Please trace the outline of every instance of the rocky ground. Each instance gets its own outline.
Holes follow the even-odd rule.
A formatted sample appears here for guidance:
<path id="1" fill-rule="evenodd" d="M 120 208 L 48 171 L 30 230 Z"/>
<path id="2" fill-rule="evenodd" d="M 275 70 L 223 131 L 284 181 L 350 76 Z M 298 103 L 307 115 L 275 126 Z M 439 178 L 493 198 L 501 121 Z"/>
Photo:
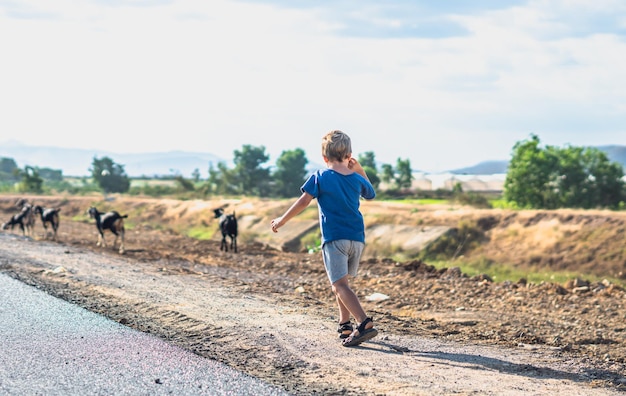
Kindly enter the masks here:
<path id="1" fill-rule="evenodd" d="M 137 225 L 127 233 L 125 256 L 112 249 L 96 248 L 95 226 L 82 218 L 82 210 L 72 209 L 72 201 L 64 199 L 64 216 L 56 245 L 65 250 L 67 257 L 76 257 L 77 252 L 93 252 L 112 263 L 93 267 L 83 274 L 85 262 L 68 260 L 75 264 L 44 264 L 32 255 L 20 261 L 13 255 L 4 258 L 0 270 L 35 286 L 127 325 L 168 339 L 199 354 L 216 359 L 298 394 L 445 394 L 441 392 L 381 385 L 375 376 L 360 374 L 361 384 L 351 388 L 349 376 L 336 379 L 330 374 L 312 370 L 319 376 L 304 375 L 311 369 L 299 359 L 284 359 L 269 353 L 275 344 L 268 338 L 265 345 L 250 333 L 250 326 L 260 328 L 273 317 L 260 313 L 253 323 L 241 324 L 248 335 L 230 333 L 237 327 L 237 319 L 221 322 L 219 326 L 211 326 L 179 308 L 157 309 L 149 297 L 160 292 L 157 286 L 135 295 L 129 290 L 140 287 L 123 280 L 133 271 L 142 273 L 142 283 L 154 279 L 202 279 L 220 288 L 226 287 L 229 291 L 265 299 L 295 312 L 322 318 L 329 326 L 322 335 L 319 328 L 309 329 L 318 337 L 332 339 L 336 344 L 334 302 L 319 254 L 281 252 L 267 244 L 248 240 L 240 243 L 240 253 L 220 253 L 218 240 L 196 240 L 170 231 Z M 494 282 L 486 275 L 468 277 L 455 268 L 437 269 L 421 261 L 398 262 L 382 258 L 368 258 L 362 263 L 359 276 L 352 285 L 381 331 L 379 347 L 398 354 L 409 354 L 413 349 L 398 341 L 407 337 L 468 346 L 497 347 L 504 351 L 539 353 L 554 364 L 571 366 L 573 370 L 562 378 L 585 384 L 586 388 L 620 392 L 626 389 L 626 294 L 622 287 L 607 281 L 589 282 L 583 278 L 573 279 L 564 284 L 515 282 Z M 541 378 L 546 376 L 545 369 L 520 364 L 516 369 L 526 376 Z M 39 222 L 30 242 L 48 243 Z M 12 213 L 12 198 L 0 201 L 0 213 Z M 210 329 L 213 338 L 209 340 L 199 335 L 199 328 Z M 465 393 L 478 389 L 470 387 L 444 390 Z M 320 356 L 321 362 L 333 359 L 332 355 Z M 162 296 L 172 292 L 162 285 Z M 504 363 L 492 370 L 503 372 Z M 530 393 L 543 394 L 540 386 Z M 260 332 L 261 337 L 278 337 Z M 18 230 L 3 233 L 21 235 Z M 528 370 L 538 370 L 533 376 Z"/>

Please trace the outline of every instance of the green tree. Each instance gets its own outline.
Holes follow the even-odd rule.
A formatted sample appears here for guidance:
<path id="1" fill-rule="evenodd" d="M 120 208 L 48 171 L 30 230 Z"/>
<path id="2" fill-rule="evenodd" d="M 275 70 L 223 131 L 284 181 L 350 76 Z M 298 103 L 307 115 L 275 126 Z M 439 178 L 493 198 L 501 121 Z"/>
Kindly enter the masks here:
<path id="1" fill-rule="evenodd" d="M 63 181 L 63 177 L 62 170 L 53 169 L 49 168 L 38 168 L 37 166 L 37 170 L 40 176 L 45 180 L 50 181 L 54 181 L 59 182 Z"/>
<path id="2" fill-rule="evenodd" d="M 217 194 L 218 187 L 221 183 L 221 176 L 214 166 L 212 162 L 209 163 L 207 182 L 204 185 L 203 189 L 204 193 L 208 195 L 213 194 Z"/>
<path id="3" fill-rule="evenodd" d="M 381 180 L 386 183 L 388 184 L 392 182 L 395 178 L 395 173 L 392 165 L 388 164 L 383 164 L 382 167 L 382 173 Z"/>
<path id="4" fill-rule="evenodd" d="M 395 182 L 398 189 L 409 188 L 411 187 L 413 179 L 412 171 L 409 159 L 403 160 L 398 157 L 395 172 Z"/>
<path id="5" fill-rule="evenodd" d="M 265 147 L 261 146 L 243 145 L 241 151 L 237 150 L 234 151 L 234 159 L 233 161 L 235 166 L 233 170 L 238 189 L 237 193 L 245 195 L 266 197 L 270 192 L 270 172 L 268 168 L 263 168 L 260 166 L 269 160 L 269 156 L 265 152 Z"/>
<path id="6" fill-rule="evenodd" d="M 369 167 L 376 170 L 377 168 L 374 152 L 370 151 L 366 152 L 358 155 L 357 159 L 363 168 L 368 167 Z"/>
<path id="7" fill-rule="evenodd" d="M 93 179 L 100 188 L 105 194 L 112 193 L 123 193 L 128 192 L 130 185 L 130 180 L 126 174 L 124 168 L 124 166 L 116 163 L 110 158 L 105 156 L 100 159 L 96 157 L 93 158 L 92 167 L 89 169 Z"/>
<path id="8" fill-rule="evenodd" d="M 552 193 L 559 197 L 554 199 L 557 203 L 556 207 L 588 207 L 592 200 L 591 181 L 588 173 L 585 167 L 583 156 L 583 147 L 571 147 L 564 149 L 560 149 L 552 147 L 547 147 L 546 150 L 552 151 L 554 156 L 558 158 L 558 168 L 553 171 L 557 174 L 552 176 L 555 180 L 555 188 Z"/>
<path id="9" fill-rule="evenodd" d="M 194 184 L 189 180 L 180 175 L 178 175 L 174 177 L 174 179 L 178 187 L 178 189 L 187 192 L 196 190 L 195 189 Z"/>
<path id="10" fill-rule="evenodd" d="M 504 198 L 522 208 L 553 209 L 564 207 L 590 208 L 601 207 L 616 208 L 624 199 L 624 172 L 620 163 L 611 163 L 605 153 L 594 148 L 568 146 L 564 148 L 549 146 L 541 149 L 539 137 L 532 135 L 529 140 L 517 142 L 514 147 L 505 182 Z"/>
<path id="11" fill-rule="evenodd" d="M 605 153 L 596 148 L 584 147 L 567 147 L 559 151 L 558 186 L 557 190 L 563 207 L 573 207 L 586 208 L 603 207 L 616 208 L 623 199 L 624 184 L 622 179 L 624 175 L 622 166 L 617 163 L 611 163 Z"/>
<path id="12" fill-rule="evenodd" d="M 12 158 L 0 157 L 0 181 L 16 182 L 19 178 L 15 176 L 21 173 L 14 159 Z"/>
<path id="13" fill-rule="evenodd" d="M 376 164 L 374 152 L 368 151 L 358 156 L 358 160 L 365 172 L 374 188 L 378 190 L 381 180 L 379 176 Z"/>
<path id="14" fill-rule="evenodd" d="M 30 166 L 25 166 L 24 170 L 21 174 L 21 180 L 18 187 L 20 192 L 24 192 L 41 193 L 42 191 L 43 179 L 39 175 L 38 171 L 34 168 Z"/>
<path id="15" fill-rule="evenodd" d="M 1 157 L 0 158 L 0 172 L 3 172 L 8 174 L 12 174 L 14 170 L 18 168 L 17 164 L 13 158 Z"/>
<path id="16" fill-rule="evenodd" d="M 294 150 L 283 151 L 277 161 L 275 170 L 272 174 L 272 178 L 275 184 L 275 193 L 281 197 L 294 197 L 300 195 L 300 188 L 304 182 L 307 175 L 306 166 L 308 162 L 304 150 L 298 148 Z"/>
<path id="17" fill-rule="evenodd" d="M 192 180 L 196 183 L 198 183 L 201 177 L 200 172 L 198 168 L 195 168 L 193 172 L 192 173 Z"/>
<path id="18" fill-rule="evenodd" d="M 461 196 L 464 192 L 463 191 L 462 185 L 460 182 L 456 182 L 458 183 L 455 183 L 452 189 L 452 193 L 455 198 L 457 198 Z"/>
<path id="19" fill-rule="evenodd" d="M 414 179 L 411 168 L 410 161 L 409 159 L 403 160 L 398 157 L 395 168 L 389 164 L 383 164 L 381 168 L 382 170 L 380 180 L 390 185 L 393 183 L 392 189 L 401 190 L 399 189 L 410 188 Z"/>
<path id="20" fill-rule="evenodd" d="M 589 172 L 589 179 L 592 183 L 592 193 L 594 206 L 605 207 L 615 209 L 623 205 L 626 200 L 626 186 L 624 180 L 624 167 L 619 163 L 610 161 L 605 153 L 595 148 L 588 148 L 585 154 L 585 165 Z"/>
<path id="21" fill-rule="evenodd" d="M 226 195 L 239 193 L 239 190 L 234 172 L 228 168 L 225 162 L 220 161 L 215 168 L 211 162 L 209 168 L 207 181 L 205 185 L 204 192 L 207 194 L 211 194 Z"/>
<path id="22" fill-rule="evenodd" d="M 556 199 L 555 191 L 557 187 L 557 182 L 554 172 L 558 164 L 558 153 L 552 148 L 545 150 L 540 147 L 540 141 L 538 136 L 532 134 L 530 139 L 518 142 L 514 145 L 512 157 L 508 168 L 504 186 L 504 199 L 510 202 L 514 202 L 519 208 L 555 208 L 560 204 Z"/>

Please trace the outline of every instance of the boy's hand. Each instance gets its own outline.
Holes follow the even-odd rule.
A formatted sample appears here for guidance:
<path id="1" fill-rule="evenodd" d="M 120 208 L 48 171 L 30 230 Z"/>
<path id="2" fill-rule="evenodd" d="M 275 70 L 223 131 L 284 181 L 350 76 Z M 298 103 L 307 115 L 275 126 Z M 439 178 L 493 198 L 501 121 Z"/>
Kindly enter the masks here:
<path id="1" fill-rule="evenodd" d="M 281 226 L 280 223 L 281 218 L 276 218 L 271 221 L 271 228 L 274 233 L 276 233 L 278 232 L 278 228 Z"/>
<path id="2" fill-rule="evenodd" d="M 354 158 L 350 158 L 348 164 L 348 168 L 361 175 L 367 178 L 367 176 L 364 170 L 358 161 Z"/>
<path id="3" fill-rule="evenodd" d="M 279 217 L 272 220 L 270 225 L 273 232 L 277 233 L 279 228 L 286 224 L 289 220 L 304 210 L 309 204 L 313 198 L 313 196 L 305 192 L 302 193 L 302 194 L 283 215 Z"/>

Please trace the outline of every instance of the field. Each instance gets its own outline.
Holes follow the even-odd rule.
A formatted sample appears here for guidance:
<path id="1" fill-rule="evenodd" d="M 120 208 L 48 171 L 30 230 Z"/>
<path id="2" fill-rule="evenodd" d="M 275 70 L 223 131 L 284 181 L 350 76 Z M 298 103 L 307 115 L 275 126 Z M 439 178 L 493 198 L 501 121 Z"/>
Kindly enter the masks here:
<path id="1" fill-rule="evenodd" d="M 604 211 L 512 211 L 500 209 L 481 210 L 453 205 L 373 201 L 362 204 L 368 231 L 368 246 L 354 287 L 386 337 L 418 337 L 469 344 L 540 350 L 561 361 L 578 362 L 573 378 L 592 387 L 623 390 L 626 383 L 626 295 L 622 287 L 626 276 L 625 213 Z M 307 253 L 312 248 L 301 240 L 315 241 L 317 209 L 313 206 L 274 235 L 269 230 L 269 220 L 284 211 L 292 202 L 254 199 L 179 200 L 118 197 L 103 201 L 101 197 L 27 197 L 35 203 L 63 208 L 58 244 L 68 248 L 97 252 L 116 261 L 120 255 L 111 248 L 95 248 L 96 230 L 85 210 L 95 204 L 101 211 L 113 209 L 128 215 L 125 260 L 153 268 L 171 276 L 213 276 L 215 282 L 298 307 L 333 324 L 334 303 L 319 255 Z M 322 384 L 311 375 L 304 374 L 309 368 L 287 363 L 278 377 L 276 364 L 256 349 L 238 344 L 229 334 L 237 328 L 237 323 L 220 323 L 220 333 L 208 343 L 192 335 L 196 322 L 164 317 L 153 305 L 130 298 L 130 284 L 124 293 L 103 282 L 116 275 L 105 268 L 89 270 L 104 272 L 89 282 L 78 266 L 58 277 L 34 262 L 27 265 L 5 264 L 0 270 L 130 326 L 165 337 L 204 356 L 208 356 L 299 393 L 324 393 L 324 386 L 345 394 L 350 375 L 330 381 L 330 372 Z M 240 221 L 240 253 L 220 252 L 212 210 L 218 207 L 235 212 Z M 415 259 L 418 251 L 446 238 L 448 243 L 439 245 L 439 250 L 456 252 L 454 261 L 438 263 Z M 3 221 L 17 210 L 12 206 L 17 196 L 0 196 L 0 215 Z M 363 393 L 380 393 L 374 378 L 362 382 Z M 44 242 L 45 236 L 39 222 L 32 240 Z M 383 300 L 367 299 L 380 294 L 389 297 Z M 228 353 L 228 347 L 236 348 L 237 354 Z M 3 232 L 19 235 L 17 230 Z"/>

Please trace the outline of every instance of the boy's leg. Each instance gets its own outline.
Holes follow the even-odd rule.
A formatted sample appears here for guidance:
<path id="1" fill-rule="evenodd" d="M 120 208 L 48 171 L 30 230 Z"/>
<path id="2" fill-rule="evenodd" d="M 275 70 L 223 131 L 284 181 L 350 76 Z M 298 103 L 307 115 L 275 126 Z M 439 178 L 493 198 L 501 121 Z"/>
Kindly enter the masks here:
<path id="1" fill-rule="evenodd" d="M 348 277 L 350 275 L 355 276 L 357 271 L 360 257 L 363 250 L 364 243 L 346 240 L 339 240 L 326 243 L 322 246 L 322 253 L 325 267 L 332 284 L 332 289 L 335 294 L 339 309 L 340 317 L 340 323 L 348 322 L 350 318 L 350 313 L 360 323 L 366 320 L 367 316 L 360 303 L 356 295 L 349 286 Z M 373 327 L 373 323 L 369 322 L 365 324 L 365 329 L 369 329 Z"/>
<path id="2" fill-rule="evenodd" d="M 351 313 L 359 323 L 365 320 L 367 316 L 360 303 L 356 295 L 349 286 L 348 279 L 348 274 L 331 285 L 334 293 L 335 293 L 340 309 L 340 315 L 342 307 Z"/>
<path id="3" fill-rule="evenodd" d="M 350 309 L 342 302 L 333 285 L 336 281 L 347 276 L 349 269 L 348 263 L 349 259 L 346 248 L 346 241 L 332 241 L 322 246 L 322 254 L 325 267 L 326 270 L 337 301 L 339 312 L 339 323 L 342 324 L 350 321 Z"/>
<path id="4" fill-rule="evenodd" d="M 339 311 L 339 323 L 343 323 L 351 321 L 350 320 L 350 313 L 349 309 L 345 306 L 339 297 L 339 295 L 335 293 L 336 299 L 338 305 Z"/>
<path id="5" fill-rule="evenodd" d="M 350 288 L 347 279 L 347 275 L 333 284 L 333 289 L 338 299 L 353 315 L 358 320 L 359 324 L 348 337 L 343 339 L 342 345 L 347 347 L 359 345 L 364 342 L 376 336 L 378 332 L 374 327 L 373 320 L 367 316 L 360 303 L 357 296 Z"/>
<path id="6" fill-rule="evenodd" d="M 340 334 L 340 339 L 344 339 L 350 336 L 354 329 L 351 322 L 351 314 L 347 308 L 342 302 L 338 295 L 335 295 L 339 310 L 339 321 L 337 330 Z"/>

